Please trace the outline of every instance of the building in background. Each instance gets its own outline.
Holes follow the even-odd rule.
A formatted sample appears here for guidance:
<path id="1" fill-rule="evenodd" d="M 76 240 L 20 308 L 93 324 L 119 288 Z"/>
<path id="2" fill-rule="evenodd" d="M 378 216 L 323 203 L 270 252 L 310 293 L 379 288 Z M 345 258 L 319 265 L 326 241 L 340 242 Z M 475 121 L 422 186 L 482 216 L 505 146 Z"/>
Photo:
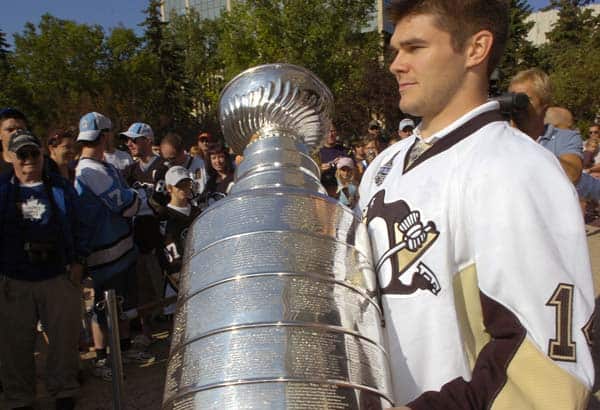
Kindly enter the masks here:
<path id="1" fill-rule="evenodd" d="M 161 7 L 162 20 L 167 21 L 172 14 L 180 15 L 185 13 L 187 9 L 193 8 L 204 18 L 211 19 L 215 19 L 219 17 L 223 10 L 231 11 L 231 4 L 233 0 L 163 0 Z"/>
<path id="2" fill-rule="evenodd" d="M 541 11 L 533 13 L 525 20 L 528 22 L 533 20 L 534 25 L 528 34 L 528 40 L 532 42 L 534 46 L 539 46 L 543 44 L 547 41 L 546 34 L 552 30 L 552 25 L 558 21 L 558 10 L 554 9 L 546 11 Z M 600 14 L 600 4 L 592 4 L 584 7 L 592 9 L 592 13 L 596 15 Z"/>

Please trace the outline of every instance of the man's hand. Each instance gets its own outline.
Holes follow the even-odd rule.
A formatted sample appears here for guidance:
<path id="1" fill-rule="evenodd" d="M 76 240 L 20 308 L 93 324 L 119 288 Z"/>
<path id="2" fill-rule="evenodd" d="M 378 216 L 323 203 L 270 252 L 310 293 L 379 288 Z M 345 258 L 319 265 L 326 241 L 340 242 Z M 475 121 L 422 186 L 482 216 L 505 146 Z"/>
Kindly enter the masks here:
<path id="1" fill-rule="evenodd" d="M 81 286 L 81 283 L 83 275 L 85 269 L 83 265 L 75 262 L 70 265 L 69 274 L 69 278 L 77 287 Z"/>

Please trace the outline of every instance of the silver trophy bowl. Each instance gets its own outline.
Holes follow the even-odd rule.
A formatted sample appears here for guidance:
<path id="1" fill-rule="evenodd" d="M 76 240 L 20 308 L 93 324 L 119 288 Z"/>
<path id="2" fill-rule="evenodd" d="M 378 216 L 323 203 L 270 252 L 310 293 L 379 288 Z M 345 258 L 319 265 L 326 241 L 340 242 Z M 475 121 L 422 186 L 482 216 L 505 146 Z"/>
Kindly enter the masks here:
<path id="1" fill-rule="evenodd" d="M 228 144 L 239 152 L 244 151 L 244 159 L 236 171 L 235 184 L 229 196 L 210 207 L 195 221 L 188 234 L 162 409 L 379 409 L 391 407 L 391 386 L 387 356 L 382 344 L 381 314 L 366 228 L 352 211 L 326 195 L 319 181 L 319 168 L 309 155 L 310 149 L 318 146 L 331 125 L 332 96 L 326 86 L 309 71 L 293 65 L 275 64 L 256 67 L 241 73 L 224 88 L 220 103 L 220 122 Z"/>

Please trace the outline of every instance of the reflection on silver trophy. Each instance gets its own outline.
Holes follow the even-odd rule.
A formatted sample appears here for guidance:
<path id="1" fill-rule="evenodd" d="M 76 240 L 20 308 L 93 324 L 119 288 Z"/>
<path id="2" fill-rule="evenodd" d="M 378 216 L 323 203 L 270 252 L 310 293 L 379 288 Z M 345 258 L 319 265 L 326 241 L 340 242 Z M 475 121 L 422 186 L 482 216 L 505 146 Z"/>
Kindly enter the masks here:
<path id="1" fill-rule="evenodd" d="M 225 87 L 220 100 L 220 123 L 228 144 L 237 152 L 244 152 L 244 160 L 236 170 L 236 182 L 229 196 L 210 207 L 195 222 L 189 232 L 164 394 L 163 409 L 383 409 L 391 406 L 391 390 L 387 355 L 382 345 L 381 314 L 377 300 L 376 283 L 366 229 L 354 213 L 326 195 L 319 181 L 319 169 L 308 152 L 317 147 L 331 126 L 332 95 L 325 85 L 309 71 L 293 65 L 274 64 L 256 67 L 241 73 Z"/>

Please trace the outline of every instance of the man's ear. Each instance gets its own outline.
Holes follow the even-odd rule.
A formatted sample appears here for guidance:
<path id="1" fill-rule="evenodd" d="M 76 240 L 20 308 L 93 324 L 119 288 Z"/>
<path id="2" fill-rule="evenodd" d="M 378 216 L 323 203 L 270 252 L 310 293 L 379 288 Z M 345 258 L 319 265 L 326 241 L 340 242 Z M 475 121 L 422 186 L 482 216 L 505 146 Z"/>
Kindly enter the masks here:
<path id="1" fill-rule="evenodd" d="M 466 49 L 466 68 L 471 68 L 479 65 L 485 62 L 489 55 L 494 42 L 493 34 L 487 30 L 483 30 L 474 34 L 467 40 Z"/>

